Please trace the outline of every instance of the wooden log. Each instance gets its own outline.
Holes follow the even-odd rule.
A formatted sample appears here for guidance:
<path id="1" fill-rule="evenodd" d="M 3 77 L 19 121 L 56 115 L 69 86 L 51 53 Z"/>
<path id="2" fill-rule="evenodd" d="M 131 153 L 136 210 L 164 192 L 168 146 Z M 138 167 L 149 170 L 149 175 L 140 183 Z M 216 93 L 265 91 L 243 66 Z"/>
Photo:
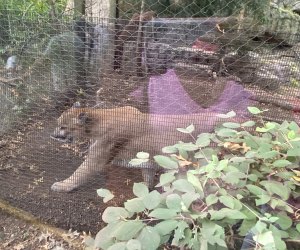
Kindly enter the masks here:
<path id="1" fill-rule="evenodd" d="M 251 99 L 260 103 L 269 104 L 273 105 L 285 110 L 290 111 L 299 112 L 300 110 L 300 99 L 296 97 L 289 97 L 274 93 L 269 93 L 265 92 L 261 93 L 261 91 L 256 91 L 254 89 L 250 90 L 249 90 L 253 95 Z"/>
<path id="2" fill-rule="evenodd" d="M 15 87 L 18 85 L 13 82 L 17 81 L 22 81 L 22 78 L 18 77 L 14 78 L 6 78 L 0 77 L 0 82 L 6 84 L 11 87 Z"/>

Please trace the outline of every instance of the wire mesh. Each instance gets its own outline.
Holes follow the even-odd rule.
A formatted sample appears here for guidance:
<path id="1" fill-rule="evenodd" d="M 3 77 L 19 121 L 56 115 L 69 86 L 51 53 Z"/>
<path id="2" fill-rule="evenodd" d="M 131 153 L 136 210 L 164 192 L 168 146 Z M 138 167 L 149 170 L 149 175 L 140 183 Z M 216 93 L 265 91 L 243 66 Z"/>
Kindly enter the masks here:
<path id="1" fill-rule="evenodd" d="M 11 9 L 0 9 L 1 37 L 0 120 L 0 172 L 1 198 L 61 227 L 96 232 L 101 226 L 101 213 L 106 206 L 97 197 L 95 190 L 102 187 L 112 190 L 117 198 L 112 205 L 120 205 L 122 201 L 132 196 L 131 189 L 133 183 L 143 181 L 143 175 L 149 183 L 156 180 L 159 173 L 155 166 L 149 165 L 130 169 L 128 162 L 139 151 L 159 152 L 161 147 L 177 141 L 176 127 L 187 127 L 192 122 L 202 131 L 210 131 L 216 123 L 215 114 L 234 110 L 242 116 L 247 104 L 270 110 L 264 114 L 267 121 L 299 120 L 299 55 L 297 29 L 292 26 L 300 21 L 295 12 L 289 20 L 274 6 L 276 17 L 266 23 L 263 30 L 258 22 L 249 19 L 234 8 L 229 8 L 235 1 L 192 1 L 188 4 L 183 1 L 148 1 L 141 11 L 140 1 L 119 1 L 118 19 L 88 17 L 74 20 L 71 16 L 63 15 L 57 20 L 36 16 L 24 20 L 24 12 Z M 81 183 L 75 183 L 73 193 L 54 192 L 62 188 L 61 184 L 52 185 L 69 177 L 82 164 L 86 164 L 92 157 L 97 158 L 97 163 L 91 163 L 91 174 L 75 173 L 88 179 Z M 80 129 L 86 137 L 77 139 L 73 144 L 67 143 L 68 135 L 65 131 L 66 123 L 74 130 Z M 62 113 L 78 103 L 84 108 L 73 108 L 74 112 L 68 116 L 66 121 L 59 124 L 61 130 L 56 132 L 57 119 Z M 97 129 L 100 137 L 96 142 L 92 132 Z M 65 141 L 59 142 L 51 139 L 49 135 Z M 83 116 L 87 109 L 93 117 Z M 81 123 L 87 123 L 88 127 L 82 130 Z M 115 109 L 127 106 L 136 108 Z M 102 169 L 101 173 L 97 173 L 96 169 Z"/>

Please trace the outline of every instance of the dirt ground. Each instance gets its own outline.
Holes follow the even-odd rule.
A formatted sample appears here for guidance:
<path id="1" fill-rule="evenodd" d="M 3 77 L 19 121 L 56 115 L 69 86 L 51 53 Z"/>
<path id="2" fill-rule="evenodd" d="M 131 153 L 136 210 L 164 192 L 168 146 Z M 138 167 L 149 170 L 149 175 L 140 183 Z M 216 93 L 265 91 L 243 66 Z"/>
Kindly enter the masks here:
<path id="1" fill-rule="evenodd" d="M 56 181 L 61 180 L 69 176 L 80 164 L 83 160 L 76 148 L 69 147 L 69 145 L 61 144 L 50 139 L 49 135 L 53 131 L 55 124 L 55 119 L 50 121 L 46 120 L 37 122 L 29 131 L 10 142 L 2 148 L 6 151 L 6 161 L 1 168 L 0 172 L 1 194 L 1 198 L 13 205 L 25 210 L 37 217 L 45 221 L 67 230 L 71 228 L 81 231 L 91 231 L 95 233 L 101 226 L 101 214 L 105 207 L 96 193 L 96 189 L 106 187 L 115 192 L 116 197 L 120 197 L 119 200 L 123 200 L 126 194 L 131 194 L 130 185 L 135 180 L 136 173 L 119 169 L 112 167 L 107 171 L 107 175 L 96 178 L 87 185 L 69 194 L 50 192 L 50 186 Z"/>
<path id="2" fill-rule="evenodd" d="M 53 250 L 77 250 L 84 249 L 84 245 L 85 244 L 81 243 L 83 239 L 83 235 L 77 232 L 67 232 L 64 236 L 70 240 L 66 241 L 63 238 L 56 234 L 54 234 L 45 229 L 41 229 L 40 227 L 27 223 L 22 220 L 8 214 L 1 210 L 0 211 L 0 249 L 3 250 L 11 249 L 12 250 L 40 250 L 44 249 Z M 73 244 L 74 240 L 78 241 L 77 245 Z"/>
<path id="3" fill-rule="evenodd" d="M 57 142 L 50 139 L 50 135 L 56 125 L 56 119 L 60 114 L 49 107 L 45 109 L 41 109 L 25 118 L 23 122 L 13 134 L 8 134 L 0 138 L 0 198 L 15 206 L 24 210 L 41 220 L 59 228 L 96 233 L 104 225 L 101 219 L 101 214 L 107 206 L 120 206 L 124 201 L 132 196 L 132 183 L 141 181 L 141 174 L 139 170 L 126 169 L 113 166 L 109 166 L 105 174 L 97 176 L 86 185 L 71 193 L 57 193 L 50 190 L 52 184 L 69 176 L 80 165 L 85 154 L 81 153 L 87 149 L 87 144 L 83 143 L 75 147 Z M 119 106 L 135 104 L 127 95 L 138 86 L 147 83 L 148 79 L 135 79 L 118 75 L 106 77 L 95 87 L 99 90 L 99 97 L 101 101 Z M 220 87 L 214 89 L 214 79 L 195 78 L 191 81 L 191 76 L 187 75 L 180 78 L 186 90 L 195 101 L 204 106 L 215 101 L 222 91 Z M 113 192 L 116 198 L 107 204 L 103 203 L 96 193 L 97 188 L 107 188 Z M 1 227 L 8 227 L 10 221 L 14 224 L 14 219 L 0 213 L 1 217 L 0 230 L 0 241 L 1 239 Z M 94 94 L 89 100 L 91 105 L 96 103 Z M 13 228 L 8 230 L 4 237 L 6 244 L 8 239 L 7 235 Z M 140 103 L 141 110 L 148 108 Z M 31 247 L 22 249 L 40 249 Z M 24 227 L 32 228 L 28 224 Z"/>

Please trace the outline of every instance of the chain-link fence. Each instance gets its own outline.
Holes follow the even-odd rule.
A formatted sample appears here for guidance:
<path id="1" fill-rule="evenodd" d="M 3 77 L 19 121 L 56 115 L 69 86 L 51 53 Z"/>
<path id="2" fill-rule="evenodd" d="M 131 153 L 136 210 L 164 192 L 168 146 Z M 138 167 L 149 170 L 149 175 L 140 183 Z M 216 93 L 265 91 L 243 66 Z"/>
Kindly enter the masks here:
<path id="1" fill-rule="evenodd" d="M 39 16 L 26 19 L 24 12 L 7 9 L 0 10 L 1 35 L 0 120 L 0 174 L 1 198 L 16 206 L 60 227 L 95 232 L 102 226 L 101 213 L 106 206 L 97 196 L 96 189 L 104 187 L 113 191 L 116 198 L 113 205 L 118 206 L 127 198 L 132 196 L 131 189 L 134 182 L 144 181 L 151 185 L 159 178 L 160 170 L 153 164 L 143 164 L 139 167 L 132 167 L 129 162 L 139 150 L 157 154 L 162 147 L 184 139 L 179 137 L 175 128 L 188 126 L 192 123 L 201 131 L 210 131 L 218 122 L 215 115 L 234 110 L 242 120 L 246 115 L 247 105 L 269 110 L 262 115 L 264 119 L 270 121 L 299 121 L 299 67 L 298 28 L 300 19 L 296 11 L 284 12 L 274 2 L 262 19 L 253 9 L 238 8 L 234 1 L 191 1 L 190 5 L 182 1 L 150 1 L 143 5 L 138 1 L 120 1 L 117 11 L 118 19 L 88 17 L 74 18 L 63 14 L 56 20 Z"/>

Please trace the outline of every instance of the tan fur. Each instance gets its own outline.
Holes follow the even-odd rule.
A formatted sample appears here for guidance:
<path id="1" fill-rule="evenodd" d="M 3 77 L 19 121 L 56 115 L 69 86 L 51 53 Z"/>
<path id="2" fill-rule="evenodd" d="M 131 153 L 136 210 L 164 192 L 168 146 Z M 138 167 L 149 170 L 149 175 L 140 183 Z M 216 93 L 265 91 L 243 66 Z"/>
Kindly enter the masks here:
<path id="1" fill-rule="evenodd" d="M 107 164 L 111 163 L 113 159 L 127 160 L 128 161 L 135 157 L 136 153 L 142 151 L 150 153 L 150 157 L 160 153 L 163 146 L 176 144 L 179 140 L 189 142 L 193 140 L 189 135 L 178 132 L 175 128 L 182 127 L 186 127 L 193 123 L 197 129 L 195 136 L 202 132 L 208 132 L 221 119 L 216 117 L 216 113 L 205 113 L 190 115 L 155 115 L 145 114 L 132 107 L 120 107 L 122 108 L 106 109 L 78 108 L 72 108 L 64 112 L 58 120 L 58 126 L 51 137 L 57 139 L 76 137 L 92 138 L 96 142 L 90 147 L 89 152 L 85 160 L 70 177 L 60 182 L 57 182 L 52 185 L 51 189 L 55 191 L 63 191 L 67 192 L 72 190 L 87 182 L 89 178 L 97 172 L 104 171 Z M 141 168 L 145 181 L 149 186 L 153 185 L 153 176 L 156 170 L 149 167 Z"/>

